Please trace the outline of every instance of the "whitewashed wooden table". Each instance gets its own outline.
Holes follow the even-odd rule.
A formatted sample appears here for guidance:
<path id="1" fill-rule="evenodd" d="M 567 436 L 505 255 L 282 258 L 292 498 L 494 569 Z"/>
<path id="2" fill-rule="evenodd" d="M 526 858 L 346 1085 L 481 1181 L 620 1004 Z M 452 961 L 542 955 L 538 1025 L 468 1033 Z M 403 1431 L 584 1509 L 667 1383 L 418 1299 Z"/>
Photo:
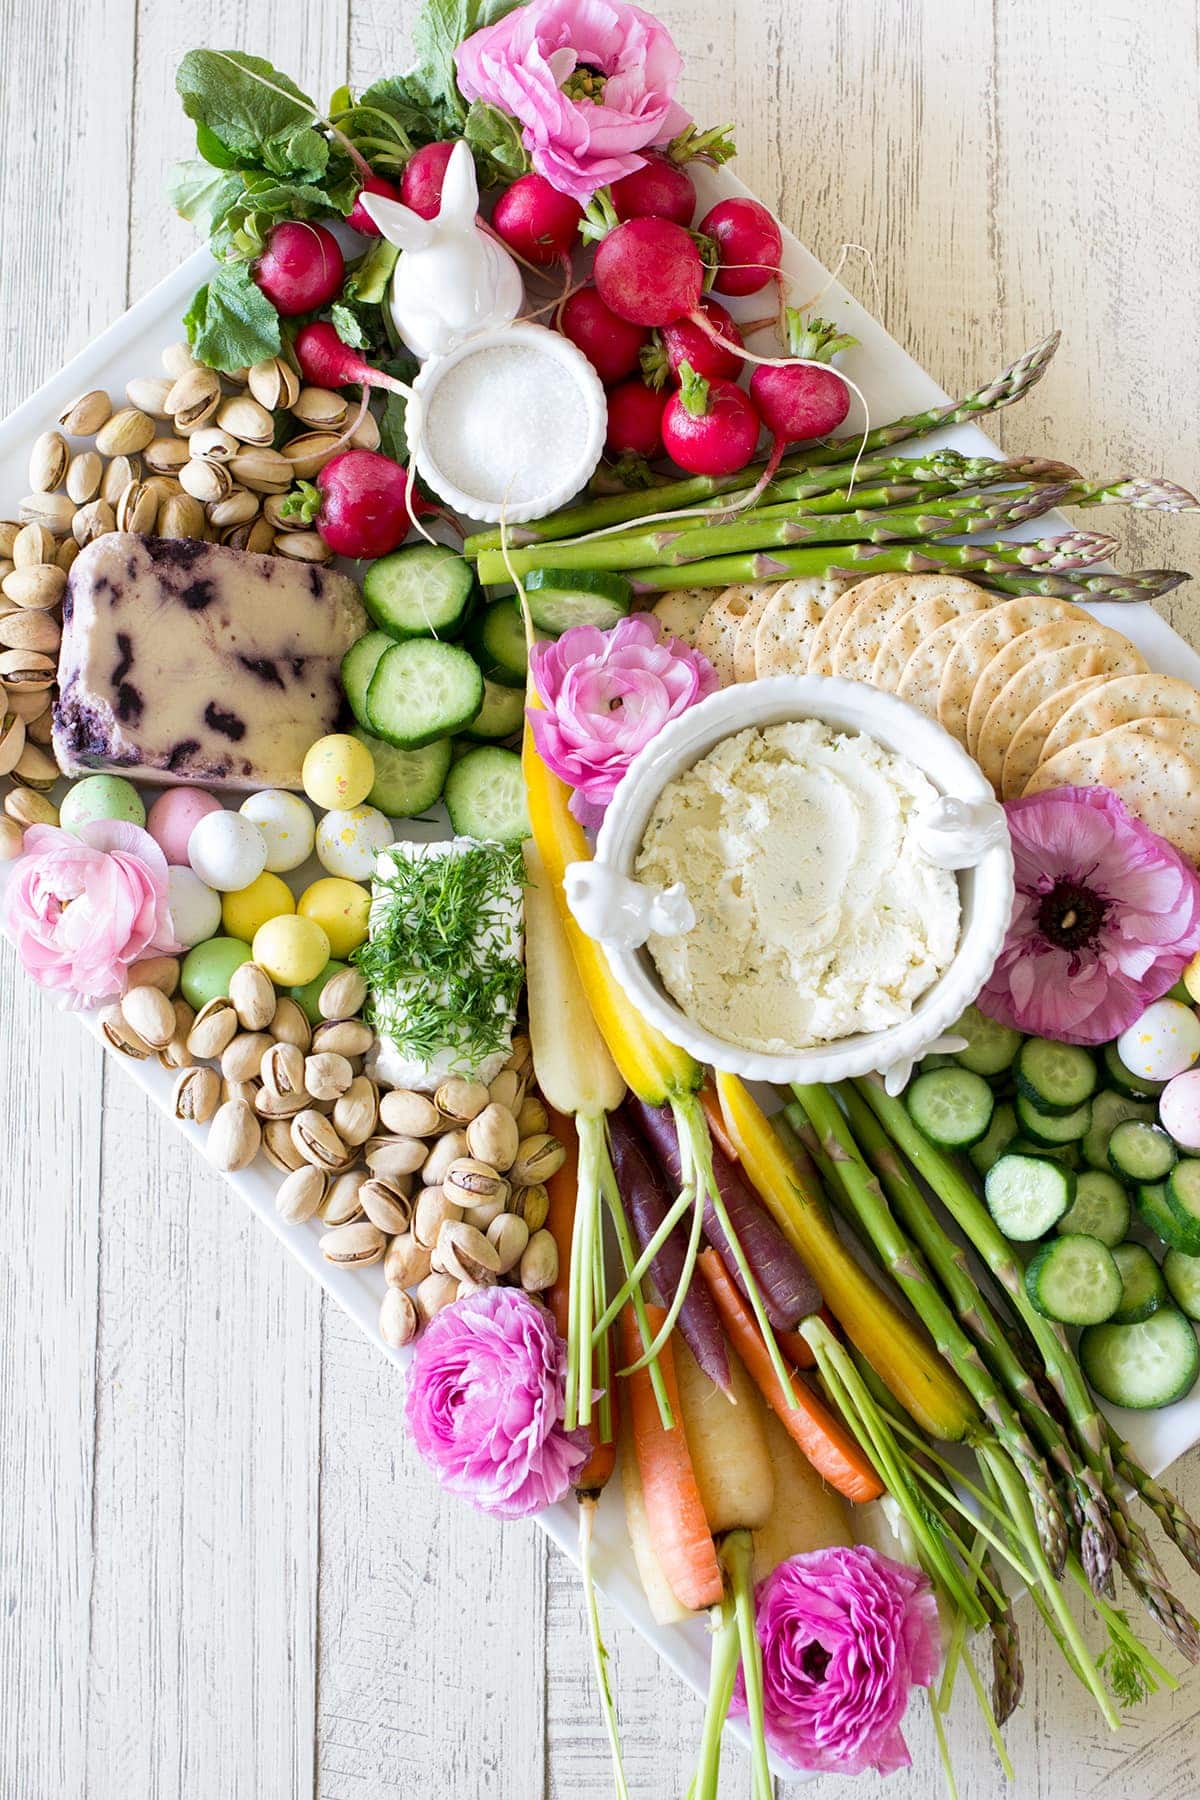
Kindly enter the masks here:
<path id="1" fill-rule="evenodd" d="M 389 1800 L 434 1790 L 446 1800 L 589 1800 L 610 1790 L 573 1573 L 532 1526 L 494 1527 L 442 1497 L 404 1442 L 397 1376 L 86 1039 L 42 1001 L 3 951 L 0 1047 L 8 1114 L 0 1247 L 0 1793 L 15 1800 Z M 1151 471 L 1196 484 L 1200 305 L 1200 74 L 1195 0 L 999 0 L 658 0 L 688 60 L 686 97 L 701 121 L 737 120 L 742 174 L 828 263 L 846 239 L 873 253 L 849 267 L 854 287 L 924 364 L 957 393 L 1058 322 L 1067 340 L 1045 383 L 1000 428 L 1006 445 L 1060 454 L 1099 475 Z M 414 0 L 223 0 L 194 12 L 167 0 L 0 0 L 5 130 L 0 165 L 0 412 L 11 406 L 192 247 L 161 197 L 164 164 L 190 147 L 171 81 L 178 56 L 197 41 L 265 53 L 317 94 L 403 63 Z M 1008 1733 L 1021 1800 L 1191 1800 L 1200 1790 L 1200 1675 L 1136 1712 L 1119 1741 L 1105 1739 L 1074 1682 L 1028 1631 L 1029 1702 Z M 701 1706 L 611 1617 L 628 1771 L 636 1794 L 667 1800 L 685 1788 Z M 1200 566 L 1200 522 L 1144 518 L 1127 530 L 1127 564 Z M 965 1702 L 950 1732 L 963 1800 L 999 1795 L 1003 1783 Z M 938 1791 L 931 1733 L 915 1722 L 913 1771 L 854 1789 L 861 1799 L 917 1800 Z M 1173 624 L 1200 644 L 1195 588 L 1166 602 Z M 1200 1457 L 1175 1471 L 1185 1499 L 1200 1509 Z M 728 1792 L 745 1792 L 746 1767 L 727 1751 Z"/>

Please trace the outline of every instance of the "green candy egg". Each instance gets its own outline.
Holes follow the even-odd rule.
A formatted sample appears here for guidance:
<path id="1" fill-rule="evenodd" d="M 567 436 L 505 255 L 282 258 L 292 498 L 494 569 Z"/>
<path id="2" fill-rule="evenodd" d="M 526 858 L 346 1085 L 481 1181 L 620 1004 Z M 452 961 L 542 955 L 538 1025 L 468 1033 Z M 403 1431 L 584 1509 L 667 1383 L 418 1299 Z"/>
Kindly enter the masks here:
<path id="1" fill-rule="evenodd" d="M 347 964 L 332 958 L 316 978 L 305 985 L 289 989 L 290 996 L 300 1005 L 310 1023 L 314 1028 L 323 1023 L 319 1009 L 319 1000 L 322 989 L 332 977 L 347 968 Z"/>
<path id="2" fill-rule="evenodd" d="M 183 997 L 197 1012 L 213 998 L 228 997 L 230 979 L 235 969 L 251 959 L 251 948 L 246 942 L 229 937 L 217 936 L 199 944 L 189 951 L 182 964 L 180 980 Z"/>
<path id="3" fill-rule="evenodd" d="M 99 774 L 79 780 L 67 791 L 60 808 L 60 823 L 63 829 L 74 832 L 91 823 L 106 820 L 118 820 L 144 827 L 146 818 L 145 806 L 132 784 L 122 777 L 104 774 Z"/>

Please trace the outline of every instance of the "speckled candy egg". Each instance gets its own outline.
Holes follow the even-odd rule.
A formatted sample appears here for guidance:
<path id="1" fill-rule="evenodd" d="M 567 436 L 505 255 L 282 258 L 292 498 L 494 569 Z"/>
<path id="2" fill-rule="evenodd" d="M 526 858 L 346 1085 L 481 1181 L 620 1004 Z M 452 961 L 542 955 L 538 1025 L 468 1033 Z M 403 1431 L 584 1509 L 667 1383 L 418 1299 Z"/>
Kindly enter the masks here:
<path id="1" fill-rule="evenodd" d="M 315 921 L 294 914 L 275 918 L 260 927 L 253 940 L 253 958 L 278 986 L 291 987 L 307 984 L 318 975 L 329 959 L 330 949 L 328 936 Z"/>
<path id="2" fill-rule="evenodd" d="M 265 868 L 267 848 L 263 835 L 254 824 L 240 813 L 220 808 L 198 821 L 188 840 L 188 860 L 195 873 L 210 886 L 222 892 L 244 889 L 256 880 Z"/>
<path id="3" fill-rule="evenodd" d="M 246 888 L 225 893 L 222 897 L 221 910 L 223 929 L 228 936 L 251 942 L 262 925 L 273 918 L 294 913 L 296 909 L 295 899 L 289 887 L 278 875 L 265 871 Z"/>
<path id="4" fill-rule="evenodd" d="M 169 867 L 167 879 L 168 903 L 177 940 L 187 949 L 213 937 L 221 927 L 221 896 L 204 882 L 188 867 L 176 864 Z"/>
<path id="5" fill-rule="evenodd" d="M 1192 1069 L 1176 1076 L 1170 1080 L 1159 1098 L 1159 1115 L 1162 1126 L 1183 1150 L 1194 1153 L 1200 1152 L 1200 1069 Z"/>
<path id="6" fill-rule="evenodd" d="M 305 792 L 314 803 L 325 809 L 354 808 L 365 800 L 375 783 L 374 759 L 368 747 L 358 739 L 347 734 L 330 734 L 316 741 L 306 753 L 302 768 L 302 781 Z"/>
<path id="7" fill-rule="evenodd" d="M 200 788 L 178 787 L 165 790 L 152 804 L 146 818 L 146 828 L 159 845 L 170 865 L 188 865 L 188 841 L 192 832 L 201 819 L 221 809 L 221 803 L 213 794 Z"/>
<path id="8" fill-rule="evenodd" d="M 1193 1001 L 1200 1002 L 1200 953 L 1196 953 L 1183 972 L 1182 983 L 1186 991 Z"/>
<path id="9" fill-rule="evenodd" d="M 346 809 L 331 810 L 320 820 L 316 835 L 316 853 L 321 864 L 331 875 L 358 881 L 369 879 L 373 874 L 378 853 L 392 844 L 394 835 L 391 823 L 381 811 L 370 806 L 356 805 Z"/>
<path id="10" fill-rule="evenodd" d="M 279 874 L 295 870 L 312 854 L 316 825 L 311 809 L 300 796 L 282 789 L 265 789 L 247 798 L 239 811 L 261 831 L 267 846 L 266 871 Z"/>
<path id="11" fill-rule="evenodd" d="M 341 959 L 367 939 L 370 895 L 366 888 L 351 880 L 329 877 L 314 882 L 302 893 L 297 903 L 297 912 L 316 921 L 327 933 L 333 955 Z"/>
<path id="12" fill-rule="evenodd" d="M 1152 1080 L 1167 1081 L 1191 1068 L 1200 1056 L 1200 1020 L 1191 1008 L 1174 1000 L 1164 999 L 1155 1002 L 1117 1039 L 1117 1052 L 1122 1063 L 1135 1075 Z"/>
<path id="13" fill-rule="evenodd" d="M 228 997 L 230 979 L 235 969 L 250 959 L 250 948 L 242 941 L 224 937 L 214 937 L 190 950 L 182 965 L 180 983 L 184 998 L 197 1012 L 213 998 Z"/>
<path id="14" fill-rule="evenodd" d="M 63 829 L 74 832 L 91 823 L 104 820 L 119 820 L 141 826 L 147 823 L 146 810 L 136 790 L 128 780 L 114 775 L 94 775 L 76 782 L 64 796 L 60 809 L 60 823 Z"/>

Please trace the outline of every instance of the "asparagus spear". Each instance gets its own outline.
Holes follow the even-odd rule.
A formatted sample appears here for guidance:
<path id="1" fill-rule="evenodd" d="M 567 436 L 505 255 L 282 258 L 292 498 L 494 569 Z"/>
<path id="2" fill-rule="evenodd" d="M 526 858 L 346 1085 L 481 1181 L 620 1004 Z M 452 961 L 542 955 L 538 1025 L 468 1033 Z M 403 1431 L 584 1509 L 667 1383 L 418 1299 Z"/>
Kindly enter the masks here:
<path id="1" fill-rule="evenodd" d="M 1186 572 L 1167 570 L 1147 570 L 1115 574 L 1108 573 L 1063 575 L 1051 573 L 1009 575 L 992 572 L 971 576 L 979 585 L 1006 595 L 1039 594 L 1068 599 L 1104 601 L 1110 603 L 1139 603 L 1159 598 L 1190 578 Z"/>
<path id="2" fill-rule="evenodd" d="M 1057 348 L 1061 334 L 1056 330 L 981 388 L 960 400 L 914 413 L 863 435 L 849 434 L 807 448 L 783 459 L 778 473 L 783 476 L 831 464 L 851 465 L 861 452 L 860 472 L 866 475 L 866 458 L 899 442 L 1000 410 L 1024 396 L 1041 378 Z M 511 528 L 510 541 L 518 545 L 576 536 L 603 527 L 644 518 L 648 514 L 690 506 L 743 489 L 765 466 L 764 459 L 728 477 L 692 477 L 635 492 L 602 496 L 559 511 L 538 522 Z M 487 531 L 468 538 L 463 549 L 468 556 L 500 545 L 499 531 Z"/>
<path id="3" fill-rule="evenodd" d="M 680 588 L 717 587 L 803 576 L 833 576 L 854 580 L 877 573 L 955 571 L 974 578 L 982 574 L 1027 570 L 1056 571 L 1086 568 L 1107 558 L 1116 547 L 1116 539 L 1102 534 L 1074 531 L 1031 542 L 998 541 L 979 544 L 905 543 L 883 546 L 860 543 L 848 546 L 813 546 L 714 558 L 677 567 L 645 567 L 628 572 L 635 592 L 652 593 Z"/>

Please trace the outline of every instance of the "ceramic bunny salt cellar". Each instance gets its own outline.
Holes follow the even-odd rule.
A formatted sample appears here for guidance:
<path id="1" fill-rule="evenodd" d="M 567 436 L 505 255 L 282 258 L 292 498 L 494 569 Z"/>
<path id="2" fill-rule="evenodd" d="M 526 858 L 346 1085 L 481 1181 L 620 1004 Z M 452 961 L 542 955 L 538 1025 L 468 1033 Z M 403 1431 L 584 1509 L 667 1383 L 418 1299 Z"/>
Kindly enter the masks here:
<path id="1" fill-rule="evenodd" d="M 539 325 L 517 322 L 525 294 L 519 268 L 509 253 L 479 222 L 476 171 L 468 145 L 460 140 L 447 163 L 438 216 L 427 220 L 387 197 L 364 193 L 363 205 L 386 238 L 402 250 L 391 280 L 389 306 L 398 334 L 423 363 L 406 423 L 415 465 L 429 486 L 457 512 L 478 521 L 515 523 L 544 515 L 575 495 L 593 473 L 603 448 L 607 418 L 605 393 L 590 363 L 568 339 Z"/>

